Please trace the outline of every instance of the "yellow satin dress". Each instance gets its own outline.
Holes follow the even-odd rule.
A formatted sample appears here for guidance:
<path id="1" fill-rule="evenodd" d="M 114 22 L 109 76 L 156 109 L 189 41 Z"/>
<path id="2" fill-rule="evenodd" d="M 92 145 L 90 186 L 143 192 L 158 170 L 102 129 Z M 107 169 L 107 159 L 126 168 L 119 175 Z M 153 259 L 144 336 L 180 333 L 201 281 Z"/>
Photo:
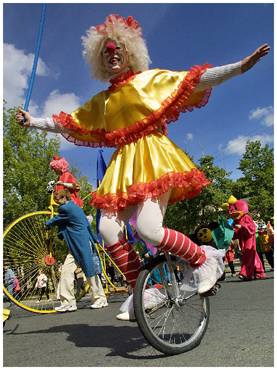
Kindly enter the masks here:
<path id="1" fill-rule="evenodd" d="M 66 129 L 64 137 L 75 144 L 93 147 L 118 147 L 111 159 L 104 177 L 96 192 L 92 193 L 92 199 L 91 204 L 96 207 L 110 211 L 120 211 L 129 206 L 139 203 L 148 198 L 157 198 L 171 189 L 170 203 L 196 196 L 209 182 L 185 153 L 166 136 L 168 123 L 176 121 L 181 113 L 202 107 L 207 103 L 211 90 L 194 92 L 202 74 L 210 65 L 192 67 L 189 71 L 176 72 L 167 70 L 155 69 L 136 74 L 130 74 L 112 84 L 109 89 L 101 92 L 70 114 L 62 112 L 58 115 L 54 115 L 53 119 Z"/>

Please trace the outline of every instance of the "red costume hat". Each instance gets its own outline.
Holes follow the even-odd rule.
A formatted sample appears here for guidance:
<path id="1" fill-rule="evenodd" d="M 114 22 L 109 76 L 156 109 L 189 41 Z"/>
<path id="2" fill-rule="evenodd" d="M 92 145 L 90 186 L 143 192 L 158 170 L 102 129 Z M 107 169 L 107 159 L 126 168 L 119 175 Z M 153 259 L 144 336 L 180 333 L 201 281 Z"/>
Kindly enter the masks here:
<path id="1" fill-rule="evenodd" d="M 50 168 L 61 173 L 67 172 L 69 169 L 69 165 L 67 161 L 63 157 L 61 158 L 60 159 L 58 155 L 54 155 L 53 159 L 50 163 Z"/>

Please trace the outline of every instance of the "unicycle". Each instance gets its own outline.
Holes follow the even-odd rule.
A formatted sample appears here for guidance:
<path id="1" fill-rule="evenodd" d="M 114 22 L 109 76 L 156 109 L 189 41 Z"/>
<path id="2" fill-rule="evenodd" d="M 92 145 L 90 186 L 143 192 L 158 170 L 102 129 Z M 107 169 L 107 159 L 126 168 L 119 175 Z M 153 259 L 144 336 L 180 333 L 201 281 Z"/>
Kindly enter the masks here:
<path id="1" fill-rule="evenodd" d="M 176 274 L 176 269 L 182 265 L 183 261 L 171 255 L 164 253 L 154 258 L 139 274 L 134 292 L 134 310 L 138 325 L 143 335 L 150 345 L 161 352 L 168 355 L 174 355 L 189 351 L 199 345 L 203 337 L 208 326 L 210 311 L 209 299 L 200 295 L 194 291 L 189 292 L 182 289 L 181 283 L 177 281 Z"/>

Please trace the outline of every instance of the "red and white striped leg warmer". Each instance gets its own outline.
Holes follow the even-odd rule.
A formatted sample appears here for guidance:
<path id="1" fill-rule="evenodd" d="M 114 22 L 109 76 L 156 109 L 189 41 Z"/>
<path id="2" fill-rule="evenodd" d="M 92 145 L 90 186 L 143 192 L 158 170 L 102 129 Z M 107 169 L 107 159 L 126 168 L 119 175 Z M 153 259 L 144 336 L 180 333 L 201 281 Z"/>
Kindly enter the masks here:
<path id="1" fill-rule="evenodd" d="M 164 237 L 161 243 L 158 247 L 167 252 L 171 252 L 172 254 L 180 257 L 189 262 L 192 267 L 197 267 L 201 265 L 205 262 L 206 258 L 205 251 L 183 234 L 177 231 L 165 228 L 164 229 L 164 233 L 165 231 Z"/>
<path id="2" fill-rule="evenodd" d="M 111 257 L 125 276 L 129 284 L 134 288 L 135 286 L 136 280 L 140 272 L 141 268 L 141 264 L 138 256 L 134 249 L 126 241 L 122 240 L 115 244 L 107 247 L 107 249 Z"/>

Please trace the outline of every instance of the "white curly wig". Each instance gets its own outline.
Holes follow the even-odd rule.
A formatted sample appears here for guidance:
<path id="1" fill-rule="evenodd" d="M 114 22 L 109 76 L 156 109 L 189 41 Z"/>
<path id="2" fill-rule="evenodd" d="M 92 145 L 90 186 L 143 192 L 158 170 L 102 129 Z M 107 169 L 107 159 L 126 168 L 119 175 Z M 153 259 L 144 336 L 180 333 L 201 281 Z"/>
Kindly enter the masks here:
<path id="1" fill-rule="evenodd" d="M 81 38 L 84 49 L 83 54 L 86 60 L 91 67 L 91 73 L 94 78 L 103 81 L 109 81 L 111 77 L 109 73 L 104 68 L 101 56 L 101 52 L 104 42 L 109 38 L 110 38 L 125 45 L 128 55 L 130 66 L 134 72 L 143 71 L 147 70 L 151 61 L 149 57 L 145 41 L 142 37 L 142 31 L 138 22 L 132 17 L 124 18 L 121 16 L 115 14 L 111 14 L 106 19 L 104 23 L 100 25 L 91 27 L 87 32 L 86 35 Z"/>

